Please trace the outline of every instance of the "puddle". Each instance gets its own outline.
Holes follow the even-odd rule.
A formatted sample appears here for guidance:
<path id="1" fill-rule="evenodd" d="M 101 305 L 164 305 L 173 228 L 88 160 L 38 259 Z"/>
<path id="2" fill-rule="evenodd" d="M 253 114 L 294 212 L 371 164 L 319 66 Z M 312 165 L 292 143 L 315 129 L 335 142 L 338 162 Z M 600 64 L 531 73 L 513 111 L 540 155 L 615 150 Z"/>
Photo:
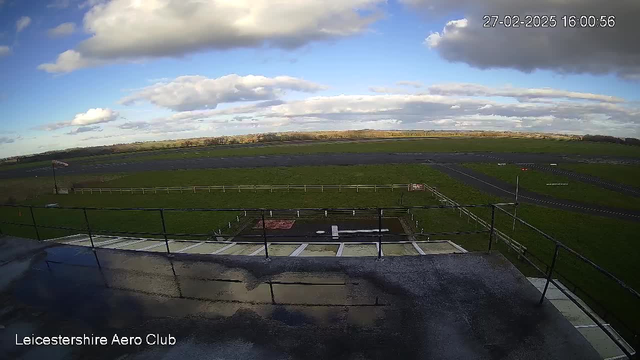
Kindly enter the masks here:
<path id="1" fill-rule="evenodd" d="M 275 274 L 267 279 L 258 281 L 246 269 L 225 267 L 213 262 L 202 261 L 194 262 L 171 260 L 161 256 L 139 253 L 120 252 L 104 249 L 94 252 L 87 248 L 63 246 L 45 249 L 44 259 L 33 264 L 21 281 L 15 283 L 13 292 L 19 300 L 43 311 L 76 318 L 98 327 L 107 326 L 126 328 L 138 325 L 145 319 L 172 316 L 184 317 L 196 315 L 208 318 L 231 317 L 248 310 L 265 320 L 290 326 L 334 326 L 337 321 L 360 326 L 372 326 L 385 316 L 385 308 L 393 303 L 392 297 L 363 279 L 355 279 L 340 273 L 288 272 Z M 335 253 L 338 245 L 310 245 L 312 255 Z M 237 253 L 254 252 L 259 246 L 249 244 L 239 244 Z M 273 253 L 294 251 L 294 245 L 273 246 Z M 224 244 L 202 244 L 197 248 Z"/>

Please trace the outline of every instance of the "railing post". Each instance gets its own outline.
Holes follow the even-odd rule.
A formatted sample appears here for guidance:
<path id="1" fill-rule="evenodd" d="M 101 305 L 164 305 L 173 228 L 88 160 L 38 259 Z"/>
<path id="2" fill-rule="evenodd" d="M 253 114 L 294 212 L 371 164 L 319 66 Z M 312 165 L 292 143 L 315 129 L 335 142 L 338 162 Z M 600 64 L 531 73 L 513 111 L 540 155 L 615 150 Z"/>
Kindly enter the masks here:
<path id="1" fill-rule="evenodd" d="M 33 210 L 33 206 L 29 206 L 33 224 L 36 233 L 37 239 L 37 240 L 41 240 L 39 232 L 37 226 Z"/>
<path id="2" fill-rule="evenodd" d="M 93 243 L 92 233 L 89 222 L 87 212 L 85 207 L 83 210 L 83 211 L 87 229 L 90 239 L 92 249 L 95 250 L 94 241 Z"/>
<path id="3" fill-rule="evenodd" d="M 261 213 L 262 222 L 263 238 L 264 242 L 265 254 L 266 259 L 269 259 L 268 248 L 267 238 L 266 231 L 266 226 L 265 221 L 264 210 L 262 210 Z"/>
<path id="4" fill-rule="evenodd" d="M 549 272 L 547 276 L 547 280 L 539 302 L 539 304 L 542 304 L 544 300 L 548 286 L 551 280 L 553 272 L 557 258 L 559 251 L 559 244 L 556 243 L 554 254 Z"/>
<path id="5" fill-rule="evenodd" d="M 378 233 L 378 259 L 381 259 L 382 253 L 382 209 L 378 208 L 378 226 L 379 224 Z"/>
<path id="6" fill-rule="evenodd" d="M 171 254 L 170 251 L 168 244 L 168 240 L 167 236 L 166 229 L 164 214 L 164 209 L 159 209 L 160 212 L 162 224 L 163 234 L 167 251 L 168 254 Z"/>
<path id="7" fill-rule="evenodd" d="M 492 210 L 491 221 L 490 234 L 489 239 L 488 252 L 492 251 L 491 250 L 492 244 L 492 240 L 494 236 L 495 228 L 495 205 L 491 205 Z"/>

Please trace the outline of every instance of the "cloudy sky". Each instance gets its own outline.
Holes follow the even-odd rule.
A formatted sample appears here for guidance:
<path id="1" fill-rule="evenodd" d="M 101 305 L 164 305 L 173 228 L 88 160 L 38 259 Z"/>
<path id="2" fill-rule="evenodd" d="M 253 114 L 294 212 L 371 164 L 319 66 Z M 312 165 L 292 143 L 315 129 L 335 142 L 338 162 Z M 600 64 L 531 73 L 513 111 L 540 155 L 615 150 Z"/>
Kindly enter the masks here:
<path id="1" fill-rule="evenodd" d="M 0 158 L 64 148 L 140 141 L 295 130 L 380 129 L 435 129 L 532 131 L 640 137 L 640 0 L 172 0 L 0 0 Z M 557 15 L 556 28 L 483 28 L 484 14 Z M 564 28 L 562 15 L 614 15 L 616 27 L 604 29 Z"/>

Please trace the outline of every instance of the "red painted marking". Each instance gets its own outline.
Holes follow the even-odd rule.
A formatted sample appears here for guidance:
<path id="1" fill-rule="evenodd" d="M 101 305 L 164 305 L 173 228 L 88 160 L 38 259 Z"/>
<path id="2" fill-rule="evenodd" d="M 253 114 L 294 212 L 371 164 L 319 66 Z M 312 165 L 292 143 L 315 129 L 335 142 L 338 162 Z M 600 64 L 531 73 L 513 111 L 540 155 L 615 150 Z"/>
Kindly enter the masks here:
<path id="1" fill-rule="evenodd" d="M 291 229 L 295 222 L 295 220 L 265 220 L 265 222 L 264 226 L 266 229 L 273 230 L 277 229 L 282 230 L 287 230 Z M 253 229 L 262 229 L 263 227 L 262 220 L 260 220 Z"/>

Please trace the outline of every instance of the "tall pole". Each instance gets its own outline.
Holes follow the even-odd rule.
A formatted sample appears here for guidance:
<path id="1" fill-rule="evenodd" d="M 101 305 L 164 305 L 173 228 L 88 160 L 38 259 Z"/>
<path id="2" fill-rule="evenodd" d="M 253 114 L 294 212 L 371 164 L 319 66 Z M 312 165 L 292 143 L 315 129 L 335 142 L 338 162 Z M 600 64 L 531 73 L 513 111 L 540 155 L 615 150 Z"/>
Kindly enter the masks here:
<path id="1" fill-rule="evenodd" d="M 516 204 L 514 208 L 514 217 L 513 221 L 512 230 L 515 231 L 515 227 L 517 214 L 518 198 L 519 188 L 519 175 L 517 175 L 516 183 L 515 198 L 515 202 Z"/>
<path id="2" fill-rule="evenodd" d="M 382 255 L 382 211 L 379 207 L 378 210 L 378 255 L 378 259 L 381 259 Z"/>
<path id="3" fill-rule="evenodd" d="M 52 167 L 53 175 L 54 180 L 55 194 L 58 195 L 58 190 L 56 177 L 55 168 L 55 163 L 52 163 Z"/>

